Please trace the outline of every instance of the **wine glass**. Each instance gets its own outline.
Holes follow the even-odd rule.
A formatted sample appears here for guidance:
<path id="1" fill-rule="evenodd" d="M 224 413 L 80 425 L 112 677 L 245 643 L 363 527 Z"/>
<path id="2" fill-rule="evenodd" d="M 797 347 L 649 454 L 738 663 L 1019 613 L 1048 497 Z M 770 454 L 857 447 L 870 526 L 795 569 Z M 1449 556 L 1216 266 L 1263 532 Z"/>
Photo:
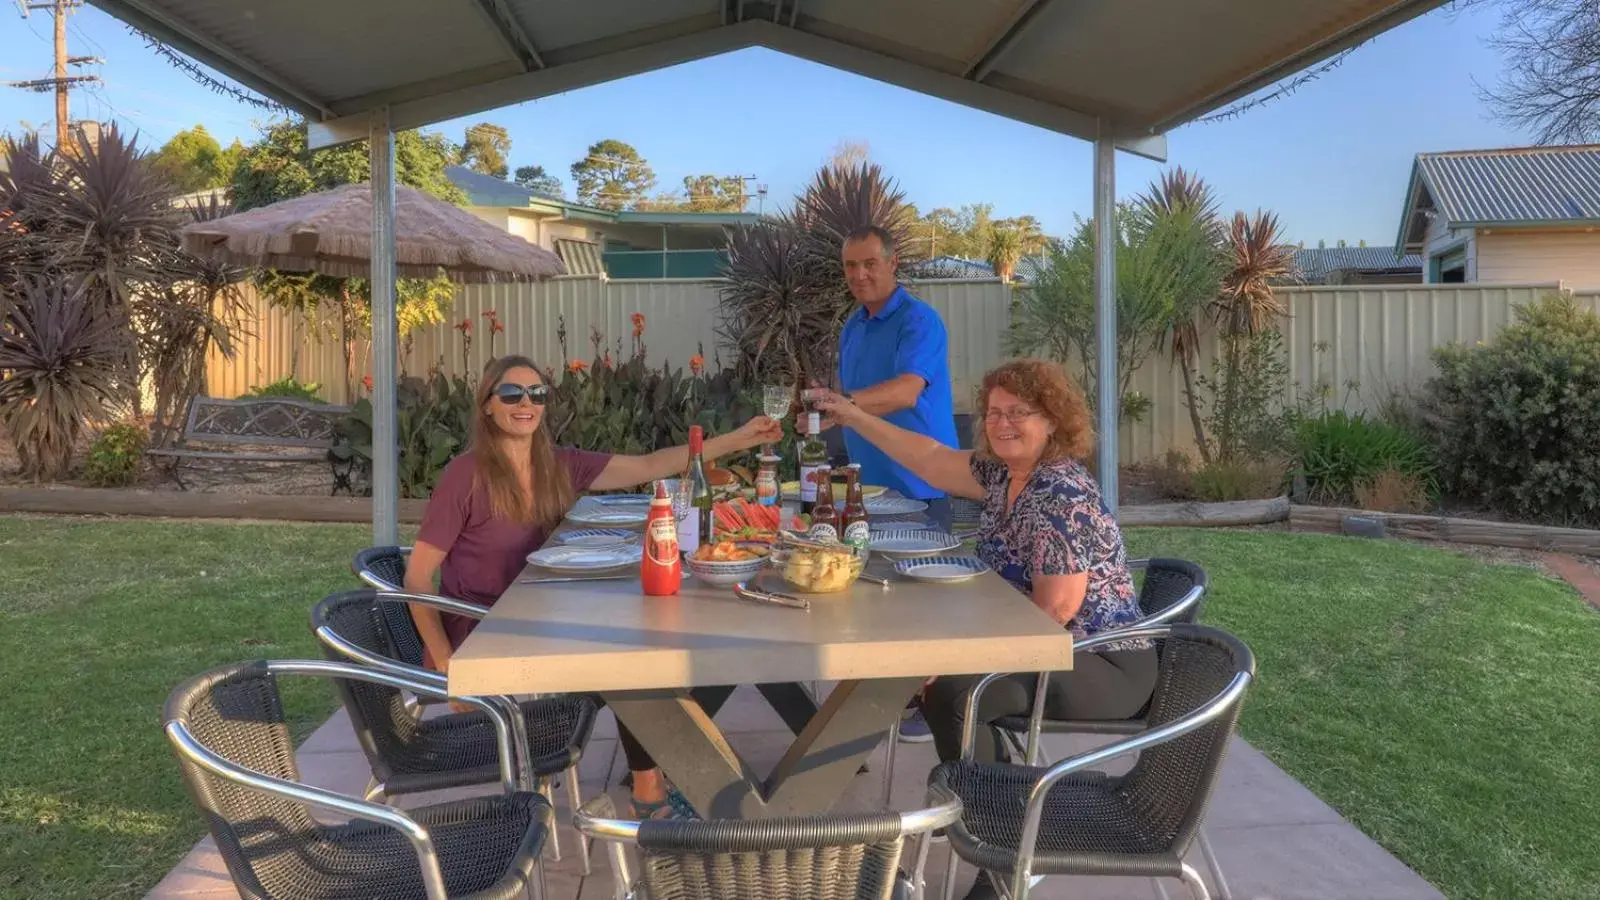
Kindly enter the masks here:
<path id="1" fill-rule="evenodd" d="M 784 383 L 770 383 L 763 388 L 763 411 L 769 417 L 780 421 L 787 417 L 792 404 L 794 389 L 792 384 Z"/>

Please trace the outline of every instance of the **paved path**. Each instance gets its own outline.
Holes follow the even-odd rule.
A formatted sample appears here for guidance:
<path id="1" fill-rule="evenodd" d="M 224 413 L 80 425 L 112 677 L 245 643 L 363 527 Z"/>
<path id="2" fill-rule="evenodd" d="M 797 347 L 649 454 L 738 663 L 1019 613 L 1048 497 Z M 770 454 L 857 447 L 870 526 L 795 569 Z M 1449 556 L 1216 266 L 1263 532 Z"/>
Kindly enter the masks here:
<path id="1" fill-rule="evenodd" d="M 1235 738 L 1206 824 L 1233 898 L 1240 900 L 1442 900 L 1443 895 L 1355 828 L 1243 740 Z M 342 710 L 308 739 L 297 755 L 304 781 L 358 796 L 371 774 Z M 733 744 L 758 767 L 774 765 L 792 736 L 752 688 L 741 688 L 717 717 Z M 237 897 L 210 837 L 205 839 L 150 893 L 148 897 L 218 900 Z M 627 791 L 617 786 L 625 767 L 616 742 L 614 718 L 606 711 L 579 768 L 584 798 L 609 789 L 622 810 Z M 1154 900 L 1160 896 L 1150 880 L 1121 878 L 1057 878 L 1046 881 L 1030 895 L 1041 900 Z M 550 900 L 607 900 L 612 896 L 603 853 L 594 853 L 594 875 L 584 879 L 572 851 L 575 832 L 563 827 L 563 861 L 549 865 Z M 904 809 L 921 804 L 927 772 L 936 764 L 931 744 L 899 745 L 893 806 Z M 881 798 L 882 747 L 867 774 L 860 776 L 842 805 L 848 809 L 873 809 Z M 947 845 L 937 844 L 931 854 L 928 879 L 931 897 L 939 897 Z M 1093 745 L 1052 735 L 1045 744 L 1053 759 Z M 419 805 L 472 793 L 455 791 L 402 799 L 402 806 Z M 962 866 L 957 896 L 962 896 L 975 875 L 971 867 Z M 1183 886 L 1171 881 L 1165 885 L 1167 899 L 1185 896 Z M 558 793 L 558 819 L 569 820 L 562 791 Z M 1196 851 L 1190 862 L 1204 874 L 1205 864 Z"/>

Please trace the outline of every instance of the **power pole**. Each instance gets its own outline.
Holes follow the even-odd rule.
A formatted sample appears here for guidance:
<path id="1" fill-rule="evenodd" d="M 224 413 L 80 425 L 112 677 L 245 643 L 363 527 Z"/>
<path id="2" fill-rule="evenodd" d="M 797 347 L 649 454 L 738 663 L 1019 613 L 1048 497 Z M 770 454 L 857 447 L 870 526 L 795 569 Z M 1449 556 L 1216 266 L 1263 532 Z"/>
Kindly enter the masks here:
<path id="1" fill-rule="evenodd" d="M 69 142 L 71 120 L 69 112 L 68 92 L 73 86 L 100 81 L 97 75 L 68 76 L 68 66 L 104 62 L 96 57 L 73 57 L 68 55 L 66 26 L 67 16 L 72 8 L 81 5 L 82 0 L 50 0 L 46 2 L 29 2 L 25 0 L 16 0 L 21 15 L 26 19 L 32 10 L 48 10 L 53 14 L 54 34 L 54 68 L 52 78 L 9 82 L 11 87 L 42 92 L 54 91 L 56 111 L 56 147 L 58 152 L 65 152 Z"/>

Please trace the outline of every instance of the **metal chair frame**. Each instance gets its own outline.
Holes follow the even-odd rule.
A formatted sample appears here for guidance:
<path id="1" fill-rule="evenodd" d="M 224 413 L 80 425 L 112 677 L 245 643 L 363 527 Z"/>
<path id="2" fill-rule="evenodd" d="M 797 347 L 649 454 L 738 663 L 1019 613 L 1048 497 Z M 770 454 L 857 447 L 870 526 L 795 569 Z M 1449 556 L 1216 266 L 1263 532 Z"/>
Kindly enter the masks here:
<path id="1" fill-rule="evenodd" d="M 201 743 L 180 719 L 172 718 L 163 723 L 165 733 L 179 755 L 215 776 L 246 788 L 292 800 L 348 816 L 373 820 L 401 832 L 415 848 L 427 900 L 448 900 L 437 849 L 427 828 L 399 809 L 259 772 L 229 760 Z M 359 680 L 442 698 L 443 694 L 430 683 L 358 665 L 321 660 L 266 660 L 261 663 L 271 675 L 288 674 Z M 507 794 L 517 791 L 512 719 L 494 701 L 470 698 L 453 698 L 484 711 L 494 723 L 502 787 Z M 537 891 L 541 900 L 545 896 L 544 867 L 539 865 Z"/>
<path id="2" fill-rule="evenodd" d="M 533 770 L 531 745 L 521 709 L 515 698 L 507 695 L 467 698 L 448 694 L 448 678 L 441 673 L 373 653 L 348 641 L 327 625 L 318 625 L 313 633 L 321 644 L 346 658 L 381 671 L 390 672 L 429 686 L 431 695 L 440 702 L 451 700 L 462 702 L 478 701 L 496 706 L 511 719 L 516 754 L 518 783 L 523 789 L 541 794 L 554 807 L 554 790 L 551 780 L 537 776 Z M 380 588 L 376 589 L 375 599 L 380 602 L 424 605 L 441 611 L 481 620 L 488 613 L 484 607 L 441 596 Z M 582 805 L 578 766 L 576 762 L 565 771 L 563 779 L 572 811 L 577 811 Z M 580 840 L 578 848 L 581 868 L 586 876 L 592 871 L 586 842 Z M 550 840 L 551 856 L 554 861 L 561 861 L 559 830 L 553 828 Z M 374 782 L 367 791 L 368 799 L 385 794 L 383 784 Z"/>
<path id="3" fill-rule="evenodd" d="M 613 871 L 615 900 L 647 900 L 639 892 L 636 880 L 631 873 L 627 851 L 629 847 L 639 848 L 642 821 L 610 818 L 614 808 L 609 797 L 600 796 L 591 801 L 575 816 L 574 824 L 583 835 L 607 842 Z M 959 821 L 963 810 L 960 798 L 946 788 L 934 786 L 929 788 L 928 807 L 900 813 L 899 840 L 914 839 L 917 844 L 912 874 L 900 873 L 898 879 L 902 889 L 918 900 L 925 896 L 925 869 L 933 833 Z M 665 823 L 670 827 L 694 828 L 714 822 Z M 850 815 L 815 818 L 825 821 L 829 818 L 848 820 Z M 761 822 L 750 822 L 748 827 L 759 831 Z M 706 853 L 728 852 L 709 848 Z"/>
<path id="4" fill-rule="evenodd" d="M 1197 709 L 1164 726 L 1056 763 L 1033 785 L 1025 811 L 1015 870 L 1009 886 L 999 885 L 1004 893 L 1013 900 L 1025 900 L 1033 883 L 1032 868 L 1045 802 L 1051 788 L 1066 776 L 1183 736 L 1209 724 L 1238 704 L 1252 681 L 1253 663 L 1246 659 L 1248 665 L 1241 667 L 1222 691 Z M 970 763 L 975 749 L 978 701 L 988 686 L 1013 673 L 997 673 L 986 676 L 975 685 L 967 700 L 962 745 L 962 760 Z M 1139 628 L 1116 629 L 1077 643 L 1073 649 L 1087 651 L 1104 644 L 1132 639 L 1162 639 L 1172 636 L 1173 625 L 1158 625 Z M 1198 900 L 1210 900 L 1204 881 L 1191 866 L 1183 864 L 1182 879 Z M 953 847 L 946 875 L 944 899 L 952 900 L 955 874 L 959 859 Z M 1043 705 L 1036 701 L 1034 710 Z"/>

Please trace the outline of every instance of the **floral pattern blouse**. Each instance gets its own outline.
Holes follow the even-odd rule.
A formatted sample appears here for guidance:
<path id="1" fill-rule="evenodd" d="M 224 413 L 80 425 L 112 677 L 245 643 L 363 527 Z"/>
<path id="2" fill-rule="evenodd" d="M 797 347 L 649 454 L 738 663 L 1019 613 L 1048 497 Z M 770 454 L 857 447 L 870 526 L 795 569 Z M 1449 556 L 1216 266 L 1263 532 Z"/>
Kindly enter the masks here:
<path id="1" fill-rule="evenodd" d="M 1010 474 L 1003 462 L 974 456 L 969 467 L 986 494 L 978 533 L 977 556 L 1022 593 L 1031 596 L 1035 577 L 1088 572 L 1086 598 L 1066 627 L 1079 639 L 1135 622 L 1141 616 L 1120 529 L 1103 502 L 1096 482 L 1080 461 L 1068 460 L 1040 463 L 1008 512 L 1006 508 Z M 1152 644 L 1146 639 L 1110 643 L 1102 651 L 1145 649 Z"/>

